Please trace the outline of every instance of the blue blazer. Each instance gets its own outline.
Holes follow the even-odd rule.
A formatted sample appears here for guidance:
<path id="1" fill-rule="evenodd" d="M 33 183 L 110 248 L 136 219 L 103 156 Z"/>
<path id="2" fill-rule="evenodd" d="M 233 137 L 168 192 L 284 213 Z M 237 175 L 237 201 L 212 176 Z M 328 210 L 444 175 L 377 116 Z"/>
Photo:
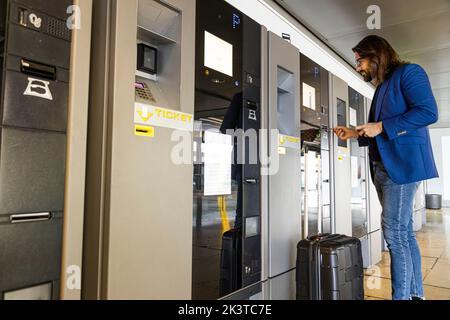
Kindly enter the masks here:
<path id="1" fill-rule="evenodd" d="M 429 79 L 423 68 L 415 64 L 407 64 L 397 68 L 390 77 L 381 84 L 376 105 L 372 104 L 371 108 L 375 108 L 375 119 L 369 118 L 369 122 L 383 122 L 383 133 L 376 137 L 379 152 L 384 166 L 392 181 L 398 184 L 407 184 L 439 177 L 436 167 L 432 150 L 428 126 L 438 121 L 438 110 L 436 101 L 433 95 Z M 371 139 L 359 138 L 359 146 L 368 146 Z M 374 179 L 373 165 L 371 162 L 371 174 Z"/>

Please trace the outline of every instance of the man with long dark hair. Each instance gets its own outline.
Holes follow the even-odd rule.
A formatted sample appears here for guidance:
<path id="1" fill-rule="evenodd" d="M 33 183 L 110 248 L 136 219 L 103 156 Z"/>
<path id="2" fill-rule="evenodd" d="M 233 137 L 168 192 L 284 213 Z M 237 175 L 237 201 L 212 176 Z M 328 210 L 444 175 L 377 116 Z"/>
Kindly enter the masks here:
<path id="1" fill-rule="evenodd" d="M 357 65 L 357 70 L 363 77 L 366 82 L 371 82 L 377 87 L 370 112 L 369 123 L 353 130 L 345 127 L 337 127 L 334 131 L 341 140 L 358 139 L 360 146 L 369 147 L 370 167 L 373 180 L 383 209 L 382 218 L 382 226 L 384 237 L 388 245 L 391 258 L 392 295 L 394 300 L 424 300 L 420 252 L 413 229 L 413 207 L 415 195 L 420 182 L 438 177 L 432 150 L 428 126 L 438 121 L 438 109 L 427 74 L 419 65 L 411 64 L 401 61 L 398 54 L 386 40 L 378 36 L 371 35 L 365 38 L 353 49 Z"/>

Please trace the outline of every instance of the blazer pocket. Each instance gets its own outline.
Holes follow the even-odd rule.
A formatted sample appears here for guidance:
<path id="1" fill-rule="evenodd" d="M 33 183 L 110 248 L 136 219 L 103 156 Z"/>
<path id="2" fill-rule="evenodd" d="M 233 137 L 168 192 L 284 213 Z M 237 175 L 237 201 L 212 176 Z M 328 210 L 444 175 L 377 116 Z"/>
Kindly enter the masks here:
<path id="1" fill-rule="evenodd" d="M 416 136 L 401 136 L 396 139 L 397 144 L 404 145 L 422 145 L 426 144 L 426 139 L 422 137 Z"/>

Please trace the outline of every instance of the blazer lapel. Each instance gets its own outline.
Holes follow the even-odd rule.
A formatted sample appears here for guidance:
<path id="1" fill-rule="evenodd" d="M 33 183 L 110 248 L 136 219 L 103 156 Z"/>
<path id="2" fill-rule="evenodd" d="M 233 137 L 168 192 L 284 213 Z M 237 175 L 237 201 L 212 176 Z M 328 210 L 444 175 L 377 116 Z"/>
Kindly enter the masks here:
<path id="1" fill-rule="evenodd" d="M 368 122 L 370 123 L 375 122 L 375 119 L 373 119 L 374 115 L 373 110 L 374 107 L 375 109 L 375 101 L 376 99 L 375 98 L 373 99 L 372 100 L 369 112 Z M 375 97 L 378 93 L 376 90 Z"/>
<path id="2" fill-rule="evenodd" d="M 375 122 L 379 121 L 380 116 L 384 99 L 387 93 L 390 81 L 393 78 L 391 77 L 382 84 L 377 98 L 375 118 L 374 120 Z"/>

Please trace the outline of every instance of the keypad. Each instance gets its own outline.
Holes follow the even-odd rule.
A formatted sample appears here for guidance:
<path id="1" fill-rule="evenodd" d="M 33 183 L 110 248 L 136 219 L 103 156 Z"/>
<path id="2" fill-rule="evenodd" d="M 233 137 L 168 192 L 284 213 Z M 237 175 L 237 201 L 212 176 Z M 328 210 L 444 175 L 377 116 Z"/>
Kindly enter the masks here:
<path id="1" fill-rule="evenodd" d="M 144 83 L 143 82 L 143 86 L 144 88 L 135 87 L 135 91 L 136 97 L 142 100 L 155 103 L 156 101 L 149 87 Z"/>

